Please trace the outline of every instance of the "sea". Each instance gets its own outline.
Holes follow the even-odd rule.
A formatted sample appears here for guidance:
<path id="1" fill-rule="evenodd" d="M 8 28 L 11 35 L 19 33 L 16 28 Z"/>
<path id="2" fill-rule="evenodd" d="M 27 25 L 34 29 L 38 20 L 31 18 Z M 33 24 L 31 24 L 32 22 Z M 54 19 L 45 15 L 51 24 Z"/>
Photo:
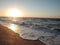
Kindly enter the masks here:
<path id="1" fill-rule="evenodd" d="M 39 40 L 41 41 L 47 45 L 60 45 L 60 18 L 39 18 L 27 17 L 29 18 L 25 17 L 26 18 L 18 17 L 0 17 L 0 24 L 7 27 L 13 31 L 19 34 L 19 35 L 22 39 L 29 40 L 36 40 L 34 41 Z"/>

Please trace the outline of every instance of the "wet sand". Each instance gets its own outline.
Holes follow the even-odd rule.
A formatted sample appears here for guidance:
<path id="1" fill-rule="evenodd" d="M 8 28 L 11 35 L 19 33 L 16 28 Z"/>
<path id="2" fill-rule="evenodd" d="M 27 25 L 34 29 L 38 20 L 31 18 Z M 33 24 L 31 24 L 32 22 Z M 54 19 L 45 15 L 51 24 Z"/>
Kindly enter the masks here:
<path id="1" fill-rule="evenodd" d="M 36 40 L 37 41 L 27 40 L 23 39 L 19 36 L 20 35 L 16 33 L 10 29 L 4 26 L 0 25 L 0 45 L 46 45 L 40 41 Z"/>

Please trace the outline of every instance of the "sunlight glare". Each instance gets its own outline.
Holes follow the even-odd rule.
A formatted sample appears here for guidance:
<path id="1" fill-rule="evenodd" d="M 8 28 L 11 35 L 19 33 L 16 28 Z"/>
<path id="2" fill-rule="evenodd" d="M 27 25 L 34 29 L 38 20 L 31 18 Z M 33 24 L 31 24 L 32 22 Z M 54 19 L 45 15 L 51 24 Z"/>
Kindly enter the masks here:
<path id="1" fill-rule="evenodd" d="M 20 10 L 16 9 L 9 9 L 7 12 L 7 16 L 12 17 L 21 17 L 22 16 L 22 12 Z"/>

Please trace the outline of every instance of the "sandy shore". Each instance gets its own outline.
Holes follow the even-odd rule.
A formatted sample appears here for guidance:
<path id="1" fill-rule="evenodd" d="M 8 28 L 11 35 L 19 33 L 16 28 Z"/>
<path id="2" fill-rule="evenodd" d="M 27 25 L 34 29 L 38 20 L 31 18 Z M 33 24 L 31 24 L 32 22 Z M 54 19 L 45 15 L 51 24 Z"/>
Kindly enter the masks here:
<path id="1" fill-rule="evenodd" d="M 36 41 L 38 40 L 35 41 L 27 40 L 22 39 L 19 35 L 6 27 L 5 27 L 1 25 L 0 26 L 0 45 L 46 45 L 40 41 Z"/>

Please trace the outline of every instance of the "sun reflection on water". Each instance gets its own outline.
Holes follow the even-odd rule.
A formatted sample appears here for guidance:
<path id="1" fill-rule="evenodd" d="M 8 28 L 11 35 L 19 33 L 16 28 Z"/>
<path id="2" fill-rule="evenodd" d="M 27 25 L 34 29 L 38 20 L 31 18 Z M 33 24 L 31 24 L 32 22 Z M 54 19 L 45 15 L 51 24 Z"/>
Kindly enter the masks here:
<path id="1" fill-rule="evenodd" d="M 18 27 L 14 24 L 10 24 L 9 27 L 9 28 L 15 32 L 16 32 L 17 28 Z"/>

